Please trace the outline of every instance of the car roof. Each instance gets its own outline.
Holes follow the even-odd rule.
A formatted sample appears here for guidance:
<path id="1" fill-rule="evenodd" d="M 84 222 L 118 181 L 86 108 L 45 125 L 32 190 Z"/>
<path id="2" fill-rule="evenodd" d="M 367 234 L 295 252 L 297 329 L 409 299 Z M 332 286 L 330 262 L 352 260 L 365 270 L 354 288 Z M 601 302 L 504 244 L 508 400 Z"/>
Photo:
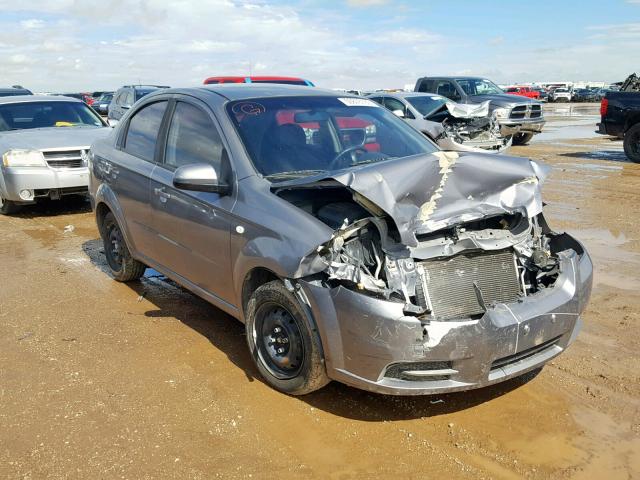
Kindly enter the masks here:
<path id="1" fill-rule="evenodd" d="M 382 96 L 387 96 L 403 98 L 416 97 L 424 96 L 427 97 L 432 97 L 436 96 L 437 97 L 446 98 L 441 95 L 433 93 L 421 92 L 373 92 L 366 95 L 367 97 Z"/>
<path id="2" fill-rule="evenodd" d="M 260 83 L 262 84 L 216 84 L 185 88 L 174 88 L 162 90 L 162 94 L 180 93 L 187 94 L 201 94 L 215 93 L 231 101 L 264 97 L 291 96 L 317 96 L 346 97 L 363 98 L 351 94 L 329 90 L 306 86 Z"/>
<path id="3" fill-rule="evenodd" d="M 420 78 L 423 79 L 438 79 L 448 80 L 469 79 L 485 79 L 486 77 L 459 75 L 461 76 L 427 76 Z"/>
<path id="4" fill-rule="evenodd" d="M 0 97 L 0 104 L 23 103 L 40 102 L 44 101 L 61 102 L 70 102 L 83 103 L 82 101 L 76 98 L 56 95 L 18 95 L 12 96 Z"/>

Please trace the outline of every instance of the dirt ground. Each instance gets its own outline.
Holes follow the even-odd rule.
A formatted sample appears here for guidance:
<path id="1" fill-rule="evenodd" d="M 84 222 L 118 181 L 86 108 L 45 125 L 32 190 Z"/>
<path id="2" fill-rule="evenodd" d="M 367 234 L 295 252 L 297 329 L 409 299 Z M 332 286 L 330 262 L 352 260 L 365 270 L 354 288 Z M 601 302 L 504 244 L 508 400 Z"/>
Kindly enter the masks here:
<path id="1" fill-rule="evenodd" d="M 527 146 L 512 148 L 510 153 L 541 160 L 554 168 L 544 190 L 547 215 L 555 230 L 569 230 L 586 243 L 596 266 L 594 291 L 577 342 L 542 371 L 489 388 L 463 393 L 416 398 L 388 397 L 367 393 L 335 383 L 316 393 L 295 399 L 266 387 L 250 361 L 240 323 L 162 277 L 150 273 L 143 281 L 124 286 L 107 275 L 94 219 L 87 203 L 79 199 L 43 204 L 20 215 L 0 218 L 0 478 L 146 479 L 151 478 L 254 478 L 367 479 L 372 478 L 621 479 L 640 478 L 640 273 L 640 197 L 640 166 L 626 161 L 621 144 L 594 134 L 598 107 L 560 106 L 549 110 L 546 130 Z"/>

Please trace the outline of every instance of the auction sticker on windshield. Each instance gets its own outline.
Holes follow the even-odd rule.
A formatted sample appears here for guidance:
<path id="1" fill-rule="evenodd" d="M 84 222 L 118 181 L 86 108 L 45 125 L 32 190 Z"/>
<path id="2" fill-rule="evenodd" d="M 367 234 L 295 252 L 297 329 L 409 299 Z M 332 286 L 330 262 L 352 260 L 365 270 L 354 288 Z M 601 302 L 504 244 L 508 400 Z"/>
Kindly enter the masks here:
<path id="1" fill-rule="evenodd" d="M 380 107 L 380 105 L 373 101 L 368 99 L 356 98 L 351 98 L 348 97 L 344 98 L 339 98 L 337 99 L 347 106 L 359 106 L 376 107 Z"/>

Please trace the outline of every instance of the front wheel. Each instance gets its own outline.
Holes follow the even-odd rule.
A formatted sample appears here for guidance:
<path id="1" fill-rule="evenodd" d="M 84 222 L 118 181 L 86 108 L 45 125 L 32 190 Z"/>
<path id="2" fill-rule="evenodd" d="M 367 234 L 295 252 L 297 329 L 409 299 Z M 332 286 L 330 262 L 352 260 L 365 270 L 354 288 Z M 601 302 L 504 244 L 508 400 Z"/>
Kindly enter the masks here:
<path id="1" fill-rule="evenodd" d="M 104 219 L 100 230 L 103 241 L 105 254 L 108 265 L 115 280 L 122 282 L 126 282 L 139 279 L 145 272 L 146 266 L 132 257 L 123 235 L 120 227 L 113 214 L 109 211 Z"/>
<path id="2" fill-rule="evenodd" d="M 281 281 L 275 280 L 260 286 L 252 295 L 248 303 L 246 321 L 246 335 L 249 348 L 253 359 L 262 376 L 269 385 L 282 392 L 293 395 L 302 395 L 320 389 L 330 381 L 326 373 L 319 334 L 315 326 L 294 295 L 284 285 Z"/>
<path id="3" fill-rule="evenodd" d="M 10 215 L 16 213 L 20 210 L 20 205 L 15 202 L 8 200 L 4 199 L 0 197 L 0 214 L 5 215 Z"/>
<path id="4" fill-rule="evenodd" d="M 623 145 L 626 156 L 632 161 L 636 163 L 640 163 L 640 122 L 631 128 L 625 133 Z"/>
<path id="5" fill-rule="evenodd" d="M 512 144 L 515 145 L 524 145 L 528 143 L 533 137 L 534 133 L 518 133 L 513 136 Z"/>

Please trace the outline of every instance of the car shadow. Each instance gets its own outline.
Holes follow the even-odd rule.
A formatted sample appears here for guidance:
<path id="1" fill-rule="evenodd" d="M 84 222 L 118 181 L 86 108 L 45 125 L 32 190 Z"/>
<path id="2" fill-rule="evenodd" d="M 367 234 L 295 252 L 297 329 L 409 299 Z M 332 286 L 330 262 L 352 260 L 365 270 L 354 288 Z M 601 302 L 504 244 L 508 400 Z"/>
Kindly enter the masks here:
<path id="1" fill-rule="evenodd" d="M 70 195 L 62 197 L 58 200 L 40 199 L 34 204 L 22 206 L 19 211 L 11 215 L 12 217 L 28 219 L 38 217 L 55 216 L 91 212 L 91 206 L 88 198 L 84 195 Z"/>
<path id="2" fill-rule="evenodd" d="M 563 153 L 558 154 L 558 156 L 563 157 L 592 160 L 600 160 L 627 163 L 632 163 L 625 155 L 624 151 L 618 150 L 590 150 L 590 151 Z"/>
<path id="3" fill-rule="evenodd" d="M 535 378 L 541 369 L 526 374 L 499 384 L 475 390 L 430 396 L 390 396 L 372 393 L 334 382 L 319 391 L 295 398 L 309 405 L 337 416 L 363 421 L 377 422 L 438 416 L 468 409 L 492 400 L 520 387 Z M 264 383 L 250 357 L 245 338 L 243 324 L 153 269 L 147 269 L 143 278 L 139 281 L 125 284 L 141 299 L 145 299 L 156 307 L 144 313 L 148 318 L 175 318 L 210 341 L 213 346 L 224 353 L 233 364 L 244 372 L 248 382 L 259 381 Z M 86 241 L 81 248 L 95 266 L 108 275 L 109 271 L 104 254 L 101 239 Z"/>

